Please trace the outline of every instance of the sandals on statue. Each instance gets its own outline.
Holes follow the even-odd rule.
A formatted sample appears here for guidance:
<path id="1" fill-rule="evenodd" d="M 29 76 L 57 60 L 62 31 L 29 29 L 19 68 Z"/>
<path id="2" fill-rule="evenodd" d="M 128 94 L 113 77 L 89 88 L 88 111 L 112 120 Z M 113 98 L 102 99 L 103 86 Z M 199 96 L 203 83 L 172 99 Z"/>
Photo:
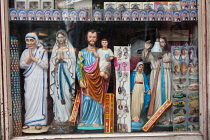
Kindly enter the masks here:
<path id="1" fill-rule="evenodd" d="M 40 125 L 36 125 L 35 128 L 37 130 L 41 130 L 42 128 L 42 126 Z"/>
<path id="2" fill-rule="evenodd" d="M 27 125 L 25 125 L 21 128 L 24 129 L 26 129 L 31 128 Z"/>

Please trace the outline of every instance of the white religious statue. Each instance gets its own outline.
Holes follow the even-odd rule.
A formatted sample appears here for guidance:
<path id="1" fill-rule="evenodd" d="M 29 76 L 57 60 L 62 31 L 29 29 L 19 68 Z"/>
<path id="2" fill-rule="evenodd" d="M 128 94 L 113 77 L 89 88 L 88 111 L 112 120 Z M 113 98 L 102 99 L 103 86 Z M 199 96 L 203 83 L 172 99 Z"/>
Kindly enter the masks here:
<path id="1" fill-rule="evenodd" d="M 34 125 L 36 130 L 40 130 L 45 126 L 47 125 L 47 76 L 48 62 L 47 53 L 40 42 L 36 34 L 32 33 L 28 33 L 25 37 L 26 45 L 26 47 L 21 56 L 20 61 L 20 67 L 25 70 L 23 74 L 25 78 L 24 81 L 24 86 L 25 94 L 24 92 L 25 102 L 25 119 L 23 129 L 28 129 Z"/>
<path id="2" fill-rule="evenodd" d="M 156 84 L 157 84 L 155 100 L 154 105 L 153 114 L 158 110 L 165 101 L 167 99 L 171 100 L 171 54 L 168 50 L 167 42 L 165 37 L 161 37 L 163 38 L 160 38 L 160 45 L 163 51 L 162 52 L 162 56 L 159 58 L 154 57 L 151 52 L 148 51 L 151 45 L 149 40 L 145 43 L 145 47 L 142 53 L 142 57 L 143 61 L 147 62 L 151 62 L 151 66 L 150 83 L 151 90 L 153 89 L 154 81 L 156 73 L 157 68 L 159 63 L 160 62 L 160 69 L 157 82 Z M 164 116 L 160 118 L 159 123 L 163 124 L 164 125 L 169 125 L 171 121 L 171 112 L 169 111 L 168 110 Z M 160 60 L 159 62 L 158 61 L 159 60 Z"/>
<path id="3" fill-rule="evenodd" d="M 59 30 L 56 35 L 56 42 L 52 51 L 52 53 L 50 61 L 50 94 L 53 100 L 54 108 L 53 106 L 54 118 L 54 125 L 53 127 L 51 123 L 51 128 L 54 127 L 54 130 L 59 129 L 61 128 L 57 125 L 61 123 L 63 125 L 64 123 L 69 124 L 69 120 L 72 108 L 74 96 L 75 94 L 75 72 L 76 60 L 74 48 L 68 39 L 68 37 L 65 31 L 63 30 Z"/>

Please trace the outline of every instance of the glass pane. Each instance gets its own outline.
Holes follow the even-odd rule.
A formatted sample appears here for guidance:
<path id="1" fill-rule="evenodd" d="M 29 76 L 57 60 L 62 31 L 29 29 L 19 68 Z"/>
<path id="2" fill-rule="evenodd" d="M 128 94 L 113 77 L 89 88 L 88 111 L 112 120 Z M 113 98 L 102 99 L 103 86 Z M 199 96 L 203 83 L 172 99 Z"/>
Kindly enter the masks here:
<path id="1" fill-rule="evenodd" d="M 11 85 L 11 89 L 13 109 L 14 136 L 32 133 L 48 134 L 91 133 L 113 133 L 120 132 L 127 133 L 148 131 L 199 131 L 199 115 L 198 62 L 198 35 L 197 10 L 194 5 L 194 0 L 188 1 L 185 6 L 185 1 L 141 2 L 134 1 L 130 2 L 92 1 L 87 0 L 73 2 L 61 0 L 54 1 L 48 0 L 37 1 L 33 0 L 10 0 L 9 4 L 10 20 L 9 25 L 10 29 Z"/>

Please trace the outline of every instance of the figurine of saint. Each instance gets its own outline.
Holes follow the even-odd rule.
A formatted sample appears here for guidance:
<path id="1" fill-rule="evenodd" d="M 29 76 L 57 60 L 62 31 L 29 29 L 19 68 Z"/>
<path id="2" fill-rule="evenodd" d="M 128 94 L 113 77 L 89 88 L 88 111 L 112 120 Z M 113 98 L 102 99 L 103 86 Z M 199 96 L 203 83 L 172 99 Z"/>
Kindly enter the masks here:
<path id="1" fill-rule="evenodd" d="M 131 76 L 131 91 L 132 95 L 131 106 L 131 117 L 132 121 L 139 122 L 140 124 L 142 120 L 140 118 L 142 110 L 142 109 L 147 109 L 145 108 L 149 106 L 150 96 L 150 88 L 148 83 L 147 78 L 145 73 L 143 73 L 144 66 L 143 62 L 138 62 L 135 69 L 132 71 Z M 145 97 L 146 99 L 147 102 L 144 103 Z M 144 105 L 144 108 L 143 107 Z"/>
<path id="2" fill-rule="evenodd" d="M 114 56 L 114 55 L 111 49 L 108 48 L 108 40 L 104 38 L 104 39 L 101 40 L 102 49 L 101 47 L 98 51 L 98 52 L 100 59 L 99 68 L 100 66 L 100 75 L 106 79 L 109 78 L 110 72 L 110 70 L 107 70 L 108 65 L 111 65 L 110 61 L 113 60 Z"/>
<path id="3" fill-rule="evenodd" d="M 159 73 L 158 78 L 156 93 L 154 107 L 153 114 L 158 110 L 165 101 L 167 99 L 171 100 L 171 54 L 168 50 L 167 42 L 165 37 L 161 37 L 160 40 L 160 45 L 163 51 L 162 53 L 162 57 L 161 58 L 157 58 L 152 55 L 148 50 L 150 47 L 150 41 L 148 41 L 145 43 L 145 47 L 142 53 L 142 57 L 143 61 L 147 62 L 151 62 L 150 67 L 151 65 L 150 83 L 150 87 L 153 88 L 156 71 L 158 67 L 158 60 L 160 60 L 161 64 Z M 171 121 L 171 116 L 170 111 L 167 111 L 165 115 L 159 120 L 160 123 L 164 125 L 169 125 L 169 124 Z"/>
<path id="4" fill-rule="evenodd" d="M 78 130 L 81 126 L 84 127 L 96 127 L 100 129 L 101 126 L 103 126 L 103 109 L 104 105 L 105 85 L 106 83 L 104 78 L 100 75 L 99 61 L 100 61 L 98 56 L 96 46 L 97 37 L 97 32 L 94 30 L 89 30 L 86 35 L 87 43 L 88 41 L 88 46 L 80 51 L 78 55 L 76 71 L 82 93 L 81 102 L 81 111 L 80 118 L 78 126 Z"/>
<path id="5" fill-rule="evenodd" d="M 50 60 L 50 94 L 53 100 L 54 108 L 53 106 L 54 117 L 54 121 L 55 125 L 61 123 L 69 123 L 69 120 L 72 108 L 74 96 L 75 94 L 75 74 L 76 60 L 74 48 L 68 39 L 68 37 L 65 31 L 63 30 L 59 30 L 56 34 L 56 42 L 53 48 L 52 53 Z M 57 129 L 59 129 L 58 126 Z"/>
<path id="6" fill-rule="evenodd" d="M 27 129 L 35 125 L 35 129 L 38 130 L 42 129 L 42 126 L 46 126 L 47 124 L 47 78 L 48 60 L 47 53 L 40 42 L 36 34 L 32 33 L 28 33 L 25 37 L 26 45 L 26 47 L 21 56 L 20 61 L 20 67 L 25 70 L 23 74 L 24 78 L 25 77 L 24 81 L 24 85 L 25 95 L 24 93 L 25 101 L 25 120 L 24 124 L 23 129 Z"/>

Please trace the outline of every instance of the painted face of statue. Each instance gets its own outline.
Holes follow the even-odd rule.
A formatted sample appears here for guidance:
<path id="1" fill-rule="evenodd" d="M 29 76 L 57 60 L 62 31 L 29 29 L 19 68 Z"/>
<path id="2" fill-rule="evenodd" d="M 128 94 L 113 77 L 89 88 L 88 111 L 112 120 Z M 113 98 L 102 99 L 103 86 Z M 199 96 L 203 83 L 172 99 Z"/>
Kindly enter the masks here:
<path id="1" fill-rule="evenodd" d="M 36 45 L 36 40 L 32 38 L 26 38 L 25 40 L 27 45 L 30 49 L 34 49 Z"/>
<path id="2" fill-rule="evenodd" d="M 164 48 L 166 44 L 164 39 L 160 38 L 160 44 L 161 48 Z"/>
<path id="3" fill-rule="evenodd" d="M 138 67 L 138 71 L 141 72 L 142 72 L 142 71 L 144 67 L 143 65 L 139 65 Z"/>
<path id="4" fill-rule="evenodd" d="M 87 37 L 88 44 L 91 46 L 95 46 L 97 39 L 97 33 L 95 32 L 91 33 L 93 32 L 88 32 Z"/>
<path id="5" fill-rule="evenodd" d="M 60 44 L 63 44 L 64 43 L 66 39 L 62 34 L 58 34 L 57 39 Z"/>
<path id="6" fill-rule="evenodd" d="M 102 41 L 101 44 L 104 48 L 105 47 L 108 45 L 108 42 L 106 41 Z"/>

